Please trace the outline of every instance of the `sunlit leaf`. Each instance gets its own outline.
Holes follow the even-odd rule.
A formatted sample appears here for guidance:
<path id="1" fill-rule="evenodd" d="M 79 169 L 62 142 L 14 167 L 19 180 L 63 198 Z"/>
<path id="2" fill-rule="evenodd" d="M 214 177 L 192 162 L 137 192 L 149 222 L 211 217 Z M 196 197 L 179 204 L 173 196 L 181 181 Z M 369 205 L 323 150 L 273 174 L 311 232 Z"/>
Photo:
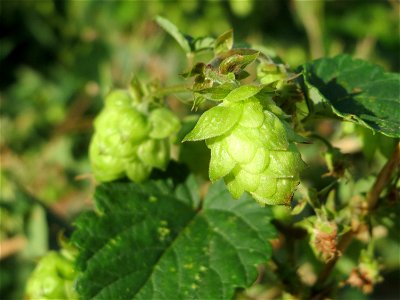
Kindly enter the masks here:
<path id="1" fill-rule="evenodd" d="M 392 137 L 400 137 L 400 99 L 399 95 L 400 79 L 400 74 L 390 73 L 384 71 L 381 67 L 359 59 L 354 59 L 347 55 L 340 55 L 333 58 L 323 58 L 304 65 L 303 75 L 309 103 L 312 108 L 314 113 L 321 114 L 327 114 L 332 113 L 348 121 L 350 121 Z"/>
<path id="2" fill-rule="evenodd" d="M 81 272 L 76 285 L 78 291 L 84 299 L 200 299 L 231 299 L 236 289 L 250 286 L 257 277 L 257 265 L 268 260 L 272 250 L 269 242 L 276 234 L 270 223 L 271 215 L 269 209 L 259 207 L 248 195 L 234 202 L 221 181 L 213 185 L 203 202 L 203 207 L 194 207 L 196 195 L 173 189 L 171 185 L 165 182 L 151 182 L 144 185 L 138 185 L 131 183 L 117 183 L 102 185 L 97 189 L 95 197 L 97 210 L 83 215 L 78 219 L 72 241 L 79 248 L 78 266 Z M 188 190 L 194 190 L 192 185 Z"/>

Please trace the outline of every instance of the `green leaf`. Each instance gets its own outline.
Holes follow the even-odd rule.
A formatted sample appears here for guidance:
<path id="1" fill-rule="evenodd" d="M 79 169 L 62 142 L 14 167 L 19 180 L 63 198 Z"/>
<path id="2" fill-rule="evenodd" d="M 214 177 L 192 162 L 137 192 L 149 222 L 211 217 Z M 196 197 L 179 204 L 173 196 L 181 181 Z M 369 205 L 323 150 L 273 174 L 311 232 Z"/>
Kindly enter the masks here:
<path id="1" fill-rule="evenodd" d="M 172 23 L 168 20 L 158 15 L 155 19 L 159 26 L 161 27 L 171 35 L 178 43 L 186 53 L 190 53 L 192 51 L 191 48 L 189 39 Z"/>
<path id="2" fill-rule="evenodd" d="M 216 106 L 203 113 L 194 128 L 190 133 L 186 135 L 182 142 L 189 141 L 195 141 L 207 139 L 214 137 L 221 136 L 235 126 L 239 120 L 241 116 L 243 108 L 243 105 L 239 104 L 230 105 L 229 106 L 223 105 Z"/>
<path id="3" fill-rule="evenodd" d="M 333 58 L 328 58 L 320 59 L 304 65 L 303 75 L 310 104 L 314 110 L 313 112 L 319 114 L 328 114 L 332 112 L 336 115 L 350 121 L 392 137 L 400 137 L 400 99 L 399 94 L 400 78 L 400 74 L 391 73 L 387 73 L 380 67 L 359 59 L 354 59 L 347 55 L 340 55 Z"/>
<path id="4" fill-rule="evenodd" d="M 194 92 L 208 88 L 212 87 L 213 85 L 213 80 L 209 78 L 207 78 L 204 74 L 200 74 L 195 77 L 194 83 L 192 89 Z"/>
<path id="5" fill-rule="evenodd" d="M 204 73 L 206 66 L 204 63 L 200 62 L 194 65 L 191 70 L 185 73 L 181 74 L 184 78 L 188 78 L 193 76 L 200 75 L 204 76 Z"/>
<path id="6" fill-rule="evenodd" d="M 213 68 L 211 65 L 208 65 L 205 70 L 205 74 L 204 72 L 205 77 L 212 81 L 213 82 L 219 84 L 223 84 L 227 83 L 236 84 L 235 74 L 231 73 L 225 74 L 220 73 L 217 69 Z"/>
<path id="7" fill-rule="evenodd" d="M 199 93 L 203 95 L 206 99 L 214 101 L 221 101 L 236 87 L 233 83 L 226 82 L 226 83 L 208 88 L 202 90 L 196 91 Z"/>
<path id="8" fill-rule="evenodd" d="M 232 102 L 235 102 L 244 100 L 254 96 L 260 92 L 264 87 L 265 86 L 259 85 L 260 86 L 252 85 L 243 85 L 231 91 L 224 99 L 224 100 Z"/>
<path id="9" fill-rule="evenodd" d="M 235 53 L 231 55 L 224 59 L 221 63 L 219 67 L 219 69 L 222 74 L 233 73 L 238 73 L 251 63 L 258 57 L 259 53 L 260 52 L 256 52 L 240 51 L 238 48 L 237 50 L 232 52 Z"/>
<path id="10" fill-rule="evenodd" d="M 81 274 L 77 280 L 76 287 L 83 299 L 203 299 L 231 299 L 236 289 L 250 286 L 257 278 L 257 265 L 267 261 L 270 257 L 272 250 L 268 241 L 275 237 L 275 232 L 270 223 L 271 214 L 268 208 L 260 208 L 248 195 L 234 202 L 222 182 L 220 181 L 213 185 L 203 202 L 203 207 L 194 209 L 192 197 L 180 192 L 179 197 L 168 182 L 149 182 L 144 185 L 139 185 L 132 183 L 116 183 L 101 185 L 95 193 L 97 212 L 84 213 L 76 222 L 76 230 L 72 237 L 72 241 L 80 251 L 77 261 Z"/>
<path id="11" fill-rule="evenodd" d="M 190 174 L 186 180 L 185 184 L 181 184 L 176 187 L 175 192 L 176 197 L 194 209 L 198 208 L 200 204 L 200 191 L 196 181 L 195 176 L 191 175 Z"/>
<path id="12" fill-rule="evenodd" d="M 199 37 L 201 38 L 197 38 L 192 41 L 191 46 L 194 52 L 200 52 L 204 50 L 212 50 L 215 42 L 215 39 L 211 37 Z"/>
<path id="13" fill-rule="evenodd" d="M 234 31 L 230 30 L 221 35 L 215 40 L 214 53 L 217 55 L 221 53 L 229 50 L 232 49 L 233 45 L 233 32 Z"/>
<path id="14" fill-rule="evenodd" d="M 293 208 L 291 212 L 291 215 L 298 215 L 302 213 L 306 207 L 307 205 L 307 201 L 304 199 L 303 199 L 297 203 Z"/>
<path id="15" fill-rule="evenodd" d="M 250 76 L 250 73 L 244 70 L 239 71 L 238 74 L 237 72 L 235 76 L 236 80 L 240 80 L 239 81 L 244 79 Z"/>
<path id="16" fill-rule="evenodd" d="M 206 145 L 203 141 L 198 141 L 196 142 L 184 143 L 180 145 L 180 148 L 178 161 L 183 163 L 188 166 L 189 170 L 195 175 L 199 175 L 204 178 L 208 178 L 208 172 L 210 160 L 210 152 Z M 182 127 L 180 131 L 177 136 L 177 142 L 181 142 L 186 135 L 193 129 L 199 119 L 193 115 L 185 117 L 182 122 Z"/>
<path id="17" fill-rule="evenodd" d="M 311 142 L 310 140 L 300 135 L 294 131 L 294 130 L 286 121 L 282 120 L 281 120 L 286 130 L 288 140 L 292 142 L 308 144 L 312 143 Z"/>

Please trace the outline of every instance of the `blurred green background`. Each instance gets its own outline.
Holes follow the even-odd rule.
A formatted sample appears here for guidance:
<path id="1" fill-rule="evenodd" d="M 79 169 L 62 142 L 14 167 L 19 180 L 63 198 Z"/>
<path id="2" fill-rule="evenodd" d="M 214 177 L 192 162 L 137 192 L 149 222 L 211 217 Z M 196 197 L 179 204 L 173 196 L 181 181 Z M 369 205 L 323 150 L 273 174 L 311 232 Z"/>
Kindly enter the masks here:
<path id="1" fill-rule="evenodd" d="M 386 1 L 291 1 L 287 0 L 265 1 L 246 0 L 238 1 L 173 0 L 131 1 L 69 1 L 65 0 L 25 1 L 1 1 L 0 12 L 0 68 L 1 72 L 0 91 L 1 158 L 0 181 L 1 186 L 0 203 L 0 241 L 2 249 L 0 264 L 0 294 L 3 299 L 22 299 L 25 280 L 38 258 L 48 250 L 56 248 L 60 231 L 67 235 L 71 229 L 69 224 L 78 213 L 90 207 L 94 185 L 91 179 L 87 151 L 92 131 L 92 121 L 102 106 L 102 98 L 112 87 L 126 87 L 133 73 L 146 80 L 157 80 L 163 84 L 175 83 L 180 80 L 178 74 L 186 69 L 185 56 L 173 39 L 165 34 L 152 19 L 158 14 L 171 20 L 184 32 L 196 37 L 211 35 L 217 36 L 230 28 L 234 29 L 236 41 L 264 47 L 266 51 L 276 54 L 294 68 L 311 59 L 345 52 L 379 64 L 389 71 L 400 71 L 399 4 L 398 0 Z M 327 130 L 323 123 L 320 131 Z"/>

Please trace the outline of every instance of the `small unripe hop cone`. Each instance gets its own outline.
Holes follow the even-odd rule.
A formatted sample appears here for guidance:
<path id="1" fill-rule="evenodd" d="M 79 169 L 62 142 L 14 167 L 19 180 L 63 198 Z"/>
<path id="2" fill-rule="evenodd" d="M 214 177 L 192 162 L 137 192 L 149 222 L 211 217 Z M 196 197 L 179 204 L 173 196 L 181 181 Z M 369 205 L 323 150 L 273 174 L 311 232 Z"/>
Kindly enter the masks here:
<path id="1" fill-rule="evenodd" d="M 290 203 L 294 191 L 299 182 L 299 173 L 305 165 L 294 143 L 289 139 L 290 135 L 286 126 L 277 116 L 268 110 L 264 110 L 258 99 L 253 95 L 247 98 L 228 97 L 219 105 L 212 108 L 204 113 L 200 118 L 194 129 L 185 137 L 184 141 L 206 140 L 206 144 L 211 151 L 211 156 L 209 172 L 211 182 L 223 178 L 230 192 L 234 198 L 238 198 L 246 191 L 250 193 L 258 203 L 274 205 L 281 204 L 286 205 Z M 240 94 L 234 90 L 230 93 Z"/>
<path id="2" fill-rule="evenodd" d="M 36 300 L 40 299 L 44 300 L 49 299 L 79 299 L 78 295 L 74 289 L 74 281 L 77 275 L 78 275 L 74 268 L 74 263 L 72 259 L 59 253 L 54 251 L 51 251 L 41 258 L 41 259 L 27 281 L 24 300 Z"/>
<path id="3" fill-rule="evenodd" d="M 103 182 L 110 181 L 126 176 L 131 180 L 135 182 L 141 182 L 148 178 L 153 168 L 164 169 L 170 158 L 170 136 L 179 130 L 180 123 L 173 113 L 164 107 L 148 110 L 147 105 L 143 105 L 127 91 L 123 90 L 114 90 L 106 99 L 105 107 L 94 121 L 95 132 L 90 145 L 89 154 L 93 172 L 96 179 Z"/>

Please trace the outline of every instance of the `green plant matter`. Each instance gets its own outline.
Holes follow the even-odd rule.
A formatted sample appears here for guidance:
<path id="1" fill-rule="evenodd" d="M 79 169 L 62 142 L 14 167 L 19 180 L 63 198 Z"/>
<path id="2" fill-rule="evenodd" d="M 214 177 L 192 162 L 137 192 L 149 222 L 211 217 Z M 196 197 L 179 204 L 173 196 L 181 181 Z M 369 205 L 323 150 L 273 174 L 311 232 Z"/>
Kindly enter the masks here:
<path id="1" fill-rule="evenodd" d="M 93 171 L 97 181 L 111 181 L 127 175 L 132 181 L 140 182 L 148 178 L 152 168 L 164 169 L 170 158 L 170 144 L 169 137 L 179 130 L 179 121 L 168 109 L 160 107 L 150 110 L 149 104 L 139 98 L 140 94 L 133 97 L 128 91 L 116 90 L 107 95 L 105 107 L 94 122 L 95 132 L 90 147 L 89 153 Z"/>
<path id="2" fill-rule="evenodd" d="M 393 238 L 397 227 L 400 151 L 400 108 L 398 89 L 400 74 L 386 72 L 379 66 L 344 54 L 310 61 L 293 70 L 282 61 L 257 47 L 238 45 L 234 40 L 233 31 L 228 31 L 216 38 L 210 37 L 194 38 L 182 33 L 172 22 L 158 16 L 155 21 L 174 38 L 184 51 L 188 66 L 181 83 L 171 86 L 163 86 L 157 82 L 141 83 L 135 78 L 127 89 L 113 89 L 105 98 L 103 109 L 93 122 L 95 130 L 89 151 L 93 175 L 98 184 L 94 196 L 95 209 L 82 213 L 76 220 L 68 246 L 76 250 L 72 259 L 65 260 L 62 253 L 50 252 L 38 265 L 27 285 L 26 294 L 32 297 L 40 290 L 49 291 L 39 297 L 55 297 L 91 299 L 250 299 L 261 297 L 272 299 L 320 299 L 340 295 L 351 285 L 366 294 L 373 292 L 384 279 L 377 255 L 385 255 L 387 249 L 379 249 L 378 239 L 394 243 L 393 249 L 399 246 L 399 241 Z M 205 177 L 187 161 L 203 161 L 197 156 L 180 159 L 179 152 L 189 143 L 206 145 L 210 159 Z M 318 129 L 324 121 L 337 128 L 337 135 L 361 142 L 346 153 L 333 135 Z M 193 112 L 179 120 L 166 96 L 175 95 L 182 105 L 190 105 Z M 368 151 L 365 136 L 371 132 L 387 142 L 385 150 Z M 68 274 L 53 271 L 60 261 L 67 263 Z M 249 8 L 233 8 L 244 15 L 251 11 L 252 2 L 248 1 Z M 368 153 L 369 165 L 356 157 Z M 51 268 L 45 261 L 58 260 Z M 394 262 L 392 270 L 398 269 L 400 263 Z"/>
<path id="3" fill-rule="evenodd" d="M 78 296 L 73 286 L 74 280 L 77 274 L 74 268 L 74 258 L 65 250 L 60 253 L 52 251 L 48 253 L 40 259 L 34 271 L 30 277 L 26 287 L 26 299 L 76 299 Z"/>
<path id="4" fill-rule="evenodd" d="M 255 86 L 243 86 L 229 92 L 223 103 L 209 110 L 202 115 L 195 127 L 184 139 L 188 141 L 206 139 L 207 146 L 211 151 L 211 158 L 209 172 L 210 179 L 213 181 L 224 178 L 228 188 L 234 198 L 240 198 L 244 191 L 249 192 L 258 202 L 266 204 L 286 204 L 290 203 L 294 188 L 299 184 L 299 171 L 303 168 L 304 164 L 296 147 L 288 138 L 288 133 L 283 122 L 278 117 L 268 110 L 264 110 L 256 96 L 260 88 Z M 254 96 L 254 87 L 256 91 Z"/>

